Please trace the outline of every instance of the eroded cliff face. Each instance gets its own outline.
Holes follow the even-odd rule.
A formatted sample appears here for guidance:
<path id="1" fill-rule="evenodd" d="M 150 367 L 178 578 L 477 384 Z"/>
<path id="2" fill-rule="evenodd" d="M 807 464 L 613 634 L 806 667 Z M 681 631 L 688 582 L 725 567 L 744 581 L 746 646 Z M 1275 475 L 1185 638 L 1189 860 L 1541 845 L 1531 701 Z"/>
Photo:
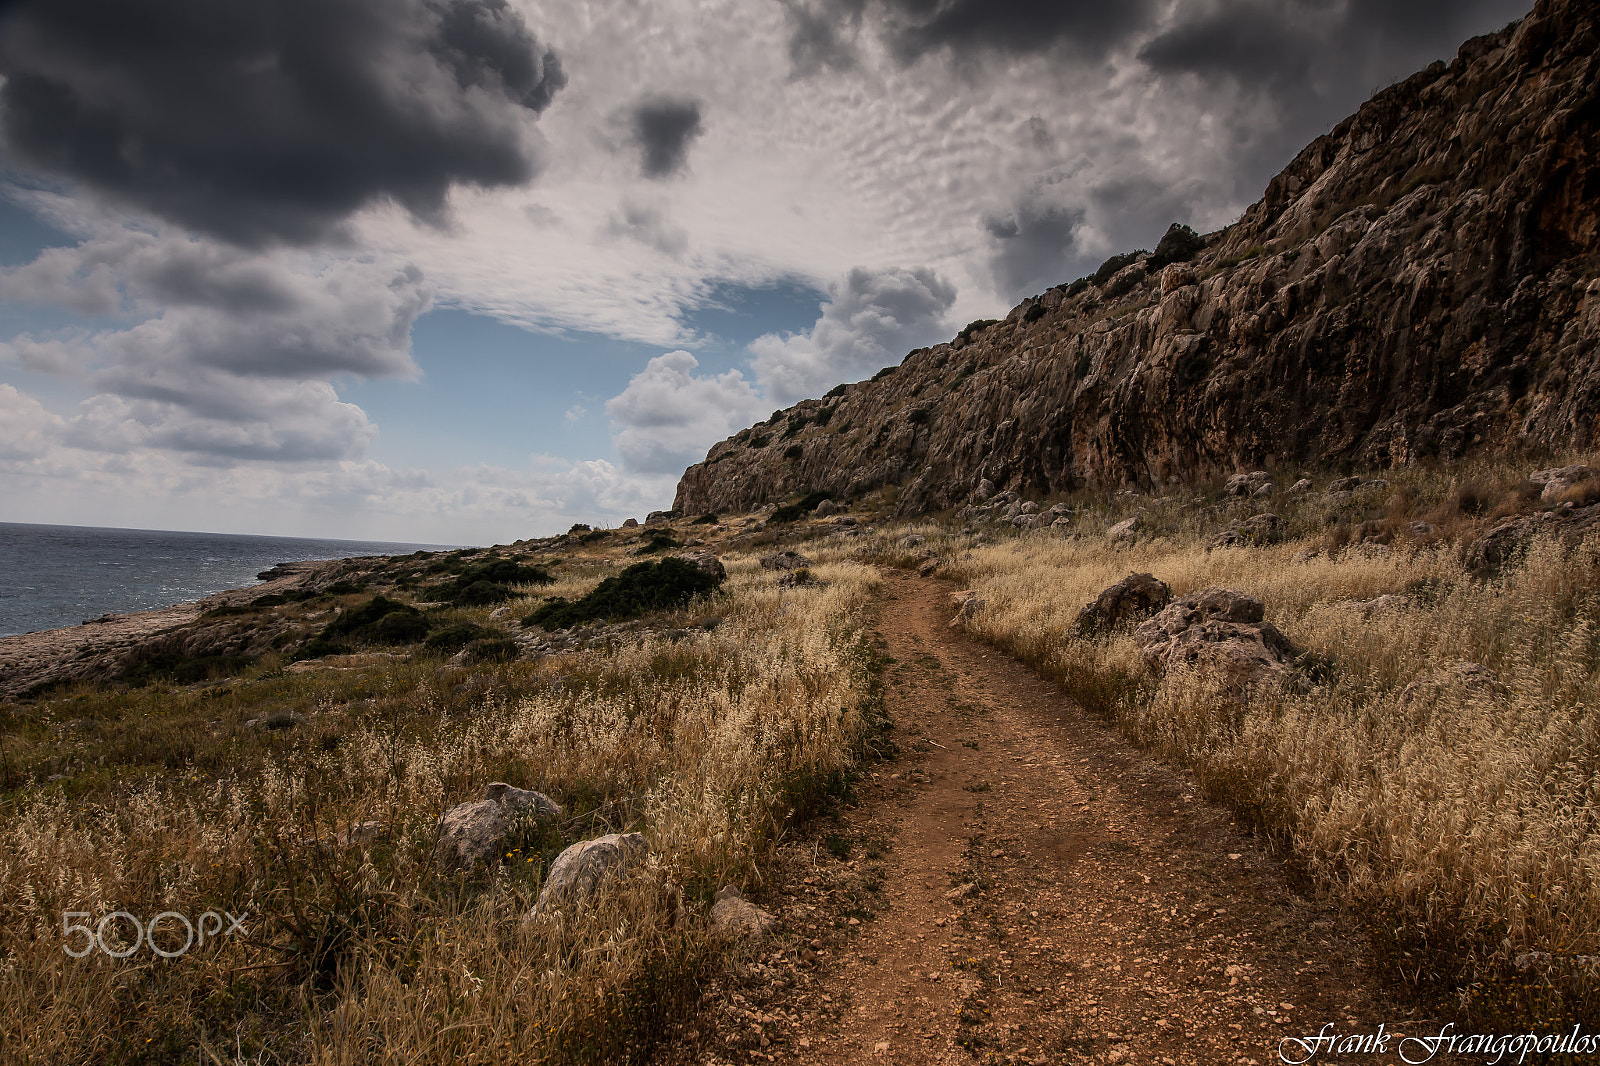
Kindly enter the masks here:
<path id="1" fill-rule="evenodd" d="M 807 489 L 850 497 L 898 484 L 900 514 L 963 503 L 980 479 L 1033 496 L 1087 486 L 1156 485 L 1288 463 L 1387 465 L 1508 447 L 1557 450 L 1594 445 L 1600 396 L 1600 164 L 1600 33 L 1592 5 L 1576 0 L 1542 0 L 1531 15 L 1503 32 L 1467 41 L 1456 56 L 1381 92 L 1335 129 L 1306 147 L 1236 224 L 1211 235 L 1193 260 L 1154 271 L 1138 261 L 1098 285 L 1061 286 L 1016 307 L 1003 323 L 909 355 L 898 368 L 794 407 L 715 446 L 680 480 L 675 507 L 688 512 L 747 510 Z"/>

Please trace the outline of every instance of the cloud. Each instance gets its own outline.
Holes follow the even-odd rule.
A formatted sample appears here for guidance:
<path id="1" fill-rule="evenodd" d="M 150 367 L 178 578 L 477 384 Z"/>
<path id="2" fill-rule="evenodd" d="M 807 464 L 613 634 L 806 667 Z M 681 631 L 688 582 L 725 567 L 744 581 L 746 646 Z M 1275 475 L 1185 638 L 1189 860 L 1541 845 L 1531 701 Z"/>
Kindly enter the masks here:
<path id="1" fill-rule="evenodd" d="M 1039 292 L 1062 281 L 1077 248 L 1076 233 L 1084 223 L 1085 213 L 1082 209 L 1049 204 L 1027 203 L 1005 216 L 992 216 L 984 220 L 984 227 L 991 239 L 990 267 L 1001 292 L 1011 299 Z"/>
<path id="2" fill-rule="evenodd" d="M 630 238 L 671 258 L 681 257 L 688 249 L 688 236 L 685 230 L 672 224 L 668 219 L 665 208 L 628 201 L 608 221 L 605 232 L 610 236 Z"/>
<path id="3" fill-rule="evenodd" d="M 885 28 L 896 52 L 904 59 L 913 59 L 940 48 L 962 53 L 987 50 L 1013 55 L 1041 53 L 1063 45 L 1085 52 L 1110 47 L 1141 28 L 1157 7 L 1152 0 L 1120 0 L 1112 4 L 1102 0 L 882 0 Z"/>
<path id="4" fill-rule="evenodd" d="M 0 383 L 0 461 L 38 458 L 46 454 L 52 445 L 60 439 L 64 426 L 64 420 L 48 411 L 33 397 L 23 394 L 9 384 Z"/>
<path id="5" fill-rule="evenodd" d="M 788 49 L 793 75 L 802 77 L 814 74 L 825 67 L 840 72 L 856 65 L 858 58 L 850 39 L 858 29 L 865 0 L 818 0 L 811 4 L 796 0 L 779 0 L 784 9 L 789 34 Z"/>
<path id="6" fill-rule="evenodd" d="M 696 100 L 657 96 L 638 102 L 630 111 L 631 138 L 641 154 L 641 171 L 646 178 L 662 179 L 682 171 L 686 165 L 689 146 L 703 132 L 701 106 Z"/>
<path id="7" fill-rule="evenodd" d="M 755 373 L 769 398 L 782 404 L 815 395 L 839 383 L 858 380 L 887 365 L 898 364 L 910 350 L 938 339 L 947 329 L 944 319 L 957 298 L 955 287 L 930 269 L 852 270 L 840 284 L 834 285 L 818 319 L 809 331 L 784 337 L 768 334 L 750 343 Z"/>
<path id="8" fill-rule="evenodd" d="M 502 0 L 157 0 L 134 6 L 115 0 L 27 0 L 10 11 L 0 43 L 0 129 L 13 164 L 69 180 L 137 209 L 240 244 L 311 243 L 334 236 L 353 211 L 391 199 L 419 217 L 440 219 L 451 185 L 502 186 L 524 184 L 535 172 L 535 151 L 527 120 L 546 108 L 567 79 L 553 51 L 540 47 L 518 14 Z"/>
<path id="9" fill-rule="evenodd" d="M 359 407 L 340 401 L 331 380 L 337 376 L 412 377 L 418 372 L 410 352 L 410 327 L 432 305 L 432 287 L 416 268 L 286 251 L 255 253 L 191 238 L 122 230 L 66 248 L 48 249 L 31 263 L 0 273 L 0 294 L 74 306 L 84 291 L 99 293 L 116 312 L 145 317 L 131 326 L 55 337 L 18 336 L 0 348 L 11 362 L 77 380 L 94 392 L 86 408 L 69 423 L 76 446 L 97 450 L 138 447 L 162 448 L 208 456 L 215 461 L 339 459 L 360 455 L 377 433 Z"/>
<path id="10" fill-rule="evenodd" d="M 637 473 L 678 476 L 687 466 L 703 457 L 709 446 L 759 418 L 766 404 L 737 368 L 712 376 L 697 376 L 692 372 L 700 365 L 692 354 L 679 350 L 654 357 L 605 408 L 616 429 L 615 440 L 626 470 Z"/>

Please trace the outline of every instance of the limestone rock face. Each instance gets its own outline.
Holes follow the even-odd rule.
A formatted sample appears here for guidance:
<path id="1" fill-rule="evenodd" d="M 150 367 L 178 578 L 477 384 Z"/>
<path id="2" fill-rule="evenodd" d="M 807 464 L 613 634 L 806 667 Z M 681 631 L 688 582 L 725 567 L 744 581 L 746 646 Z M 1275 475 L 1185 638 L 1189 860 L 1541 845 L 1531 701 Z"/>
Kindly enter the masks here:
<path id="1" fill-rule="evenodd" d="M 1159 672 L 1180 664 L 1196 664 L 1222 674 L 1228 682 L 1239 684 L 1289 680 L 1296 649 L 1271 623 L 1263 621 L 1264 609 L 1260 601 L 1234 590 L 1213 588 L 1178 599 L 1135 629 L 1134 638 L 1148 667 Z"/>
<path id="2" fill-rule="evenodd" d="M 1277 466 L 1390 465 L 1516 446 L 1563 450 L 1596 446 L 1600 394 L 1600 283 L 1588 269 L 1600 232 L 1600 122 L 1591 67 L 1600 39 L 1595 5 L 1584 0 L 1541 0 L 1522 23 L 1466 43 L 1450 64 L 1440 62 L 1376 94 L 1354 114 L 1304 148 L 1235 224 L 1212 234 L 1183 269 L 1148 270 L 1134 262 L 1107 281 L 1024 301 L 1001 322 L 909 355 L 890 373 L 799 404 L 716 445 L 680 481 L 674 507 L 686 511 L 746 512 L 804 491 L 826 491 L 840 500 L 898 485 L 897 512 L 905 517 L 1014 491 L 1035 498 L 1082 488 L 1155 487 Z M 804 455 L 784 459 L 789 429 Z"/>
<path id="3" fill-rule="evenodd" d="M 574 844 L 563 850 L 553 863 L 530 916 L 537 917 L 563 907 L 580 905 L 590 897 L 607 877 L 622 873 L 648 853 L 648 844 L 640 833 L 610 834 Z"/>

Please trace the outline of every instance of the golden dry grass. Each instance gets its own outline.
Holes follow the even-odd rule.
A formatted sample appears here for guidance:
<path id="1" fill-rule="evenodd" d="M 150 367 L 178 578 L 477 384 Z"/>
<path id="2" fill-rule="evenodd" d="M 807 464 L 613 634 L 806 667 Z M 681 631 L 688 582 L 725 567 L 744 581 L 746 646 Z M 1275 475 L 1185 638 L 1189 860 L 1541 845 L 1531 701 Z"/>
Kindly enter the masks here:
<path id="1" fill-rule="evenodd" d="M 1303 535 L 1269 547 L 1207 551 L 1203 545 L 1220 520 L 1250 508 L 1225 501 L 1205 515 L 1207 500 L 1141 501 L 1155 534 L 1131 547 L 1113 545 L 1098 534 L 1139 503 L 1120 500 L 1080 515 L 1078 540 L 1035 531 L 988 544 L 923 528 L 954 561 L 950 573 L 986 601 L 968 628 L 1057 679 L 1085 705 L 1115 716 L 1132 736 L 1193 770 L 1215 798 L 1226 800 L 1283 840 L 1324 887 L 1373 915 L 1374 931 L 1409 979 L 1453 990 L 1467 1013 L 1555 1025 L 1580 1019 L 1596 1005 L 1596 969 L 1586 958 L 1600 953 L 1600 542 L 1537 542 L 1518 565 L 1490 581 L 1467 574 L 1452 539 L 1397 536 L 1390 546 L 1329 549 L 1339 506 L 1314 497 L 1302 504 L 1278 501 L 1287 526 Z M 1083 639 L 1074 624 L 1078 609 L 1130 572 L 1151 572 L 1180 595 L 1216 585 L 1259 597 L 1271 621 L 1309 655 L 1310 675 L 1296 688 L 1257 692 L 1244 704 L 1193 670 L 1157 677 L 1147 670 L 1129 631 Z M 1374 505 L 1448 521 L 1465 476 L 1422 475 L 1382 493 Z M 1473 473 L 1480 516 L 1458 516 L 1457 533 L 1480 530 L 1522 479 L 1493 467 Z M 1387 593 L 1406 597 L 1404 607 L 1368 614 L 1355 605 Z M 1467 662 L 1487 667 L 1493 682 L 1475 685 L 1458 674 Z M 1550 955 L 1524 971 L 1513 963 L 1531 952 Z"/>
<path id="2" fill-rule="evenodd" d="M 654 640 L 544 660 L 524 673 L 514 694 L 463 701 L 446 688 L 404 662 L 363 675 L 381 715 L 350 719 L 330 742 L 244 747 L 232 773 L 166 772 L 103 786 L 73 801 L 59 788 L 24 790 L 0 818 L 0 1059 L 9 1062 L 358 1063 L 624 1061 L 670 1031 L 698 976 L 716 961 L 703 922 L 711 893 L 730 881 L 758 894 L 769 845 L 848 770 L 861 738 L 868 682 L 858 617 L 877 577 L 834 551 L 820 555 L 822 586 L 782 590 L 751 561 L 731 560 L 731 578 L 714 604 L 722 623 L 673 643 Z M 430 861 L 438 815 L 451 804 L 476 799 L 491 779 L 542 790 L 567 804 L 569 819 L 554 829 L 532 827 L 507 841 L 504 861 L 466 874 L 442 875 Z M 65 954 L 62 915 L 177 912 L 195 918 L 208 909 L 248 914 L 248 937 L 225 937 L 170 960 L 142 948 L 125 960 Z M 586 908 L 525 922 L 549 860 L 573 839 L 628 829 L 645 834 L 651 858 Z M 345 846 L 340 831 L 372 819 L 385 827 L 375 841 Z M 304 674 L 273 698 L 299 700 L 329 679 Z M 72 713 L 94 713 L 94 697 L 79 692 Z"/>

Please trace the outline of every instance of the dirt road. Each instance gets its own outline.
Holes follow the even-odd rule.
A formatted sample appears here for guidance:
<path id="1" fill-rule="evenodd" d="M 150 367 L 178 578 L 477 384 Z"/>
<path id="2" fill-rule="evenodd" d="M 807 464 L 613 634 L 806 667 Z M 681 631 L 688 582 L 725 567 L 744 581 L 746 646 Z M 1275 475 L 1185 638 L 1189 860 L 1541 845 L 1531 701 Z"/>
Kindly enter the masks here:
<path id="1" fill-rule="evenodd" d="M 1021 664 L 950 627 L 949 586 L 893 571 L 877 620 L 890 663 L 889 703 L 902 756 L 872 774 L 841 830 L 860 845 L 840 867 L 844 880 L 867 881 L 880 903 L 861 918 L 839 921 L 838 937 L 809 942 L 822 953 L 813 976 L 773 980 L 780 992 L 736 1010 L 762 1037 L 754 1048 L 729 1038 L 718 1051 L 735 1061 L 946 1063 L 994 1062 L 1207 1064 L 1279 1062 L 1280 1039 L 1322 1033 L 1437 1032 L 1436 1025 L 1388 999 L 1353 918 L 1322 909 L 1289 889 L 1281 863 L 1185 779 L 1129 745 L 1110 725 L 1084 714 Z M 776 903 L 802 941 L 826 914 L 811 883 L 784 887 Z M 1396 1062 L 1393 1036 L 1386 1055 L 1321 1054 L 1316 1062 Z"/>

